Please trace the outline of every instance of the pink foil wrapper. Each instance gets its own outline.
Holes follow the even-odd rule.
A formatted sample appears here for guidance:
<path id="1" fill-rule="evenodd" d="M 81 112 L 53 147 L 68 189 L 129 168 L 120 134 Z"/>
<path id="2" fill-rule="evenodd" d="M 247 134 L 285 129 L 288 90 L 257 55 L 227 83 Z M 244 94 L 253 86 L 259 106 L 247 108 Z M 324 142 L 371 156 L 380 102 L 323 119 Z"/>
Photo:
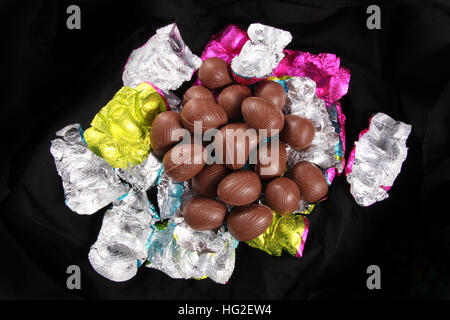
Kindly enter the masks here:
<path id="1" fill-rule="evenodd" d="M 344 67 L 340 67 L 340 58 L 333 54 L 325 53 L 321 53 L 316 55 L 306 52 L 287 50 L 283 50 L 285 56 L 273 72 L 271 76 L 280 77 L 284 75 L 307 77 L 315 81 L 317 85 L 316 90 L 317 96 L 322 99 L 328 104 L 332 104 L 336 102 L 348 92 L 350 77 L 350 71 Z"/>
<path id="2" fill-rule="evenodd" d="M 212 36 L 210 40 L 203 51 L 201 57 L 202 61 L 212 57 L 217 57 L 225 61 L 229 64 L 234 57 L 239 54 L 243 46 L 249 38 L 246 31 L 235 25 L 227 25 L 222 31 Z"/>
<path id="3" fill-rule="evenodd" d="M 249 39 L 246 31 L 236 25 L 227 25 L 222 31 L 212 36 L 210 40 L 203 51 L 201 56 L 201 60 L 204 61 L 209 58 L 217 57 L 225 61 L 229 65 L 231 64 L 231 60 L 240 53 L 243 46 Z M 194 85 L 201 85 L 198 75 Z"/>

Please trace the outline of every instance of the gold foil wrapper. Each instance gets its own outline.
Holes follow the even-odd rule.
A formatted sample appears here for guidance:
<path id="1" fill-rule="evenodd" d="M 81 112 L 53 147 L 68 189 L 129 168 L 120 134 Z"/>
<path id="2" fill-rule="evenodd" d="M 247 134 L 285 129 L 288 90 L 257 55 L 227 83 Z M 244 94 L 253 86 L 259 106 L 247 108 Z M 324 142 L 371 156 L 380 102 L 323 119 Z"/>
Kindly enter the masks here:
<path id="1" fill-rule="evenodd" d="M 126 169 L 142 163 L 147 157 L 151 150 L 150 139 L 150 126 L 157 114 L 166 110 L 166 102 L 161 93 L 155 87 L 145 82 L 138 85 L 135 89 L 125 86 L 120 89 L 109 103 L 98 112 L 91 123 L 91 127 L 85 131 L 84 136 L 90 150 L 107 161 L 113 167 Z"/>
<path id="2" fill-rule="evenodd" d="M 261 250 L 271 255 L 277 256 L 281 256 L 283 250 L 284 250 L 291 255 L 298 257 L 302 257 L 304 246 L 308 232 L 309 227 L 309 223 L 306 217 L 299 215 L 280 216 L 273 211 L 273 220 L 271 225 L 265 232 L 254 239 L 246 242 L 250 246 Z"/>

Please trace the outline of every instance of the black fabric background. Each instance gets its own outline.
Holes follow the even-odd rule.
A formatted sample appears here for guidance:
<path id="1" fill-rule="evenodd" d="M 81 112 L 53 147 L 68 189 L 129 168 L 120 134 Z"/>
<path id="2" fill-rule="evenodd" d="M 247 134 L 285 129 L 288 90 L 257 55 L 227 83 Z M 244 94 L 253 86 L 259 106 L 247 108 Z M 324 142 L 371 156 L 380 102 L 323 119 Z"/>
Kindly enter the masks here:
<path id="1" fill-rule="evenodd" d="M 381 5 L 382 30 L 366 29 L 366 8 L 372 1 L 260 1 L 167 1 L 94 1 L 34 1 L 27 4 L 12 1 L 1 6 L 4 36 L 2 49 L 3 77 L 7 82 L 1 101 L 0 232 L 0 298 L 80 299 L 227 299 L 418 298 L 450 298 L 450 219 L 448 207 L 448 188 L 450 177 L 450 76 L 450 4 L 446 0 L 424 6 L 404 1 L 398 4 Z M 359 132 L 366 127 L 370 116 L 380 111 L 414 126 L 408 141 L 409 154 L 387 200 L 366 208 L 359 207 L 349 193 L 349 186 L 344 177 L 337 178 L 330 189 L 329 198 L 318 206 L 310 216 L 311 227 L 302 259 L 296 259 L 288 255 L 273 257 L 243 244 L 238 246 L 235 270 L 227 286 L 208 280 L 174 280 L 159 271 L 142 267 L 135 278 L 123 283 L 114 283 L 97 274 L 88 263 L 87 254 L 99 231 L 105 209 L 91 216 L 79 216 L 65 207 L 62 185 L 49 150 L 50 144 L 57 130 L 69 124 L 79 122 L 86 128 L 97 111 L 107 103 L 121 86 L 122 69 L 130 52 L 145 42 L 158 28 L 175 21 L 178 25 L 183 38 L 193 52 L 199 55 L 211 35 L 219 31 L 228 23 L 236 23 L 245 28 L 252 22 L 259 22 L 289 30 L 294 37 L 288 48 L 316 53 L 329 52 L 341 56 L 341 64 L 351 70 L 350 91 L 341 101 L 347 120 L 347 156 Z M 82 289 L 71 291 L 66 288 L 66 268 L 74 263 L 82 268 Z M 72 3 L 81 7 L 82 30 L 68 30 L 66 9 Z M 381 290 L 368 290 L 366 269 L 371 263 L 381 267 Z M 187 84 L 176 93 L 182 94 Z"/>

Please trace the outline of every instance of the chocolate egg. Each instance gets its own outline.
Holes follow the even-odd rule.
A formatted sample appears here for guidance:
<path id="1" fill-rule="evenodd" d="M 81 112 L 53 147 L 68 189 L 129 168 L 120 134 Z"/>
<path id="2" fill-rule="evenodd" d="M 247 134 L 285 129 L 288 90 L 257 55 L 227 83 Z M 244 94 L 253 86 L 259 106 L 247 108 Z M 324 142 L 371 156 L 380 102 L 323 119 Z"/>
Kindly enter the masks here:
<path id="1" fill-rule="evenodd" d="M 200 196 L 209 197 L 215 197 L 217 193 L 217 187 L 220 181 L 228 174 L 228 170 L 223 166 L 219 164 L 210 164 L 212 165 L 207 165 L 191 180 L 192 188 L 195 193 Z"/>
<path id="2" fill-rule="evenodd" d="M 227 167 L 234 170 L 242 168 L 249 158 L 250 150 L 256 147 L 258 143 L 258 137 L 254 129 L 250 129 L 246 123 L 232 123 L 222 127 L 216 134 L 214 138 L 215 155 L 217 163 L 222 163 Z"/>
<path id="3" fill-rule="evenodd" d="M 284 122 L 284 127 L 280 134 L 280 139 L 284 142 L 290 146 L 295 149 L 301 150 L 305 149 L 310 146 L 312 142 L 314 137 L 315 131 L 314 125 L 311 120 L 305 118 L 298 115 L 289 114 L 284 116 L 285 124 Z"/>
<path id="4" fill-rule="evenodd" d="M 178 144 L 171 149 L 164 155 L 163 162 L 163 167 L 166 174 L 176 182 L 181 182 L 189 180 L 199 173 L 203 168 L 205 164 L 204 159 L 204 149 L 201 145 L 193 144 Z"/>
<path id="5" fill-rule="evenodd" d="M 224 221 L 227 211 L 227 209 L 224 204 L 223 204 L 218 201 L 204 197 L 194 197 L 184 206 L 183 210 L 183 214 L 184 220 L 192 229 L 202 231 L 211 230 L 216 228 L 222 225 Z"/>
<path id="6" fill-rule="evenodd" d="M 284 143 L 278 140 L 278 150 L 273 143 L 269 143 L 266 145 L 260 145 L 258 149 L 257 158 L 257 162 L 255 166 L 255 171 L 261 179 L 267 179 L 280 176 L 286 168 L 287 158 L 286 147 Z"/>
<path id="7" fill-rule="evenodd" d="M 260 179 L 254 172 L 247 170 L 239 170 L 227 175 L 219 184 L 217 190 L 218 197 L 224 202 L 230 205 L 240 206 L 252 203 L 259 197 L 262 187 Z"/>
<path id="8" fill-rule="evenodd" d="M 261 129 L 267 129 L 266 135 L 269 137 L 273 136 L 277 134 L 283 129 L 284 123 L 284 117 L 282 112 L 276 106 L 265 100 L 261 98 L 255 97 L 249 97 L 243 101 L 241 108 L 241 112 L 247 124 L 252 128 L 258 130 L 258 134 L 262 134 Z"/>
<path id="9" fill-rule="evenodd" d="M 315 165 L 309 162 L 305 161 L 301 161 L 295 165 L 292 169 L 291 176 L 298 186 L 300 190 L 301 195 L 303 199 L 310 203 L 314 203 L 325 197 L 328 191 L 328 185 L 325 177 L 321 170 Z"/>
<path id="10" fill-rule="evenodd" d="M 211 100 L 199 99 L 192 99 L 185 104 L 181 112 L 181 120 L 184 127 L 193 133 L 194 129 L 195 121 L 201 121 L 198 128 L 201 129 L 202 134 L 207 130 L 213 128 L 217 128 L 227 123 L 228 121 L 227 115 L 222 107 Z"/>
<path id="11" fill-rule="evenodd" d="M 266 81 L 261 82 L 255 90 L 254 96 L 264 99 L 270 102 L 282 111 L 286 103 L 287 97 L 286 91 L 284 89 L 280 84 L 274 81 Z"/>
<path id="12" fill-rule="evenodd" d="M 202 86 L 198 85 L 197 86 L 193 86 L 186 91 L 183 97 L 183 105 L 187 103 L 189 101 L 193 99 L 204 99 L 216 101 L 213 95 L 210 90 Z"/>
<path id="13" fill-rule="evenodd" d="M 299 207 L 300 195 L 300 191 L 296 183 L 292 180 L 288 178 L 284 177 L 279 177 L 269 182 L 266 187 L 264 194 L 265 201 L 270 208 L 280 215 L 289 215 L 296 211 Z"/>
<path id="14" fill-rule="evenodd" d="M 257 204 L 251 204 L 251 205 L 235 208 L 231 211 L 226 220 L 227 227 L 233 237 L 240 241 L 249 241 L 264 233 L 271 224 L 273 219 L 273 213 L 268 206 Z"/>
<path id="15" fill-rule="evenodd" d="M 153 152 L 157 155 L 162 156 L 166 151 L 172 147 L 182 139 L 182 137 L 179 133 L 186 130 L 182 127 L 180 115 L 174 111 L 165 111 L 157 115 L 152 124 L 150 130 L 150 141 Z"/>
<path id="16" fill-rule="evenodd" d="M 241 117 L 241 105 L 244 99 L 251 96 L 251 91 L 249 87 L 242 85 L 235 84 L 229 86 L 222 90 L 218 97 L 217 102 L 222 106 L 226 113 L 229 119 L 235 119 Z"/>
<path id="17" fill-rule="evenodd" d="M 228 64 L 223 60 L 216 57 L 211 58 L 207 59 L 203 62 L 198 71 L 198 76 L 203 86 L 204 86 L 210 89 L 216 89 L 232 83 L 232 78 L 230 73 Z"/>

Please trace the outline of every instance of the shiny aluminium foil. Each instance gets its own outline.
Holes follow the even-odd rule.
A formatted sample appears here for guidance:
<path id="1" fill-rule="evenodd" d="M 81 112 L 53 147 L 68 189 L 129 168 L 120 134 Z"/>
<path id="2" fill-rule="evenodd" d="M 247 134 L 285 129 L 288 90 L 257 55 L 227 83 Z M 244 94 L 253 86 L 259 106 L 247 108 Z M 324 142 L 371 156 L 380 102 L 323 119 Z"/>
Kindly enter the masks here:
<path id="1" fill-rule="evenodd" d="M 173 234 L 177 242 L 182 248 L 199 252 L 211 252 L 209 253 L 219 252 L 223 249 L 224 241 L 222 237 L 226 229 L 222 226 L 218 228 L 213 230 L 203 231 L 198 231 L 194 230 L 187 225 L 183 220 L 177 224 Z"/>
<path id="2" fill-rule="evenodd" d="M 377 113 L 371 118 L 368 129 L 363 130 L 349 157 L 346 168 L 346 172 L 347 180 L 351 186 L 350 191 L 356 202 L 361 206 L 369 206 L 376 202 L 384 200 L 388 197 L 388 192 L 401 170 L 402 165 L 407 156 L 407 150 L 406 141 L 411 131 L 411 125 L 393 119 L 389 116 L 383 113 Z"/>
<path id="3" fill-rule="evenodd" d="M 317 97 L 316 92 L 316 85 L 314 81 L 305 77 L 294 77 L 285 81 L 288 88 L 288 100 L 285 109 L 285 113 L 295 114 L 311 120 L 315 127 L 315 135 L 310 147 L 304 150 L 296 150 L 288 146 L 287 147 L 288 165 L 291 167 L 300 161 L 309 161 L 319 166 L 322 170 L 326 170 L 332 167 L 336 167 L 339 171 L 343 170 L 342 154 L 336 156 L 336 151 L 341 143 L 340 137 L 330 119 L 330 116 L 323 100 Z"/>
<path id="4" fill-rule="evenodd" d="M 184 222 L 182 211 L 184 205 L 194 196 L 188 182 L 182 183 L 174 183 L 164 172 L 161 176 L 157 195 L 161 219 L 169 218 L 166 229 L 156 229 L 149 246 L 149 253 L 147 266 L 161 271 L 174 278 L 192 278 L 201 279 L 208 277 L 219 283 L 226 283 L 234 270 L 235 256 L 235 249 L 238 243 L 223 227 L 208 231 L 195 231 Z"/>
<path id="5" fill-rule="evenodd" d="M 297 215 L 281 216 L 273 212 L 273 219 L 272 223 L 267 230 L 256 238 L 246 243 L 252 247 L 254 247 L 276 256 L 281 256 L 283 250 L 295 257 L 302 257 L 304 246 L 309 230 L 309 223 L 307 218 L 301 215 Z"/>
<path id="6" fill-rule="evenodd" d="M 249 25 L 247 32 L 249 39 L 242 48 L 239 54 L 232 59 L 231 66 L 233 76 L 237 82 L 244 84 L 251 84 L 257 82 L 270 75 L 284 57 L 283 50 L 292 40 L 291 34 L 287 31 L 264 25 L 257 23 Z"/>
<path id="7" fill-rule="evenodd" d="M 172 218 L 176 212 L 180 210 L 181 203 L 182 197 L 186 198 L 190 193 L 184 191 L 188 191 L 188 182 L 175 182 L 163 171 L 159 179 L 157 189 L 157 200 L 160 211 L 160 216 L 161 220 Z"/>
<path id="8" fill-rule="evenodd" d="M 155 35 L 150 38 L 145 44 L 131 53 L 125 66 L 122 78 L 125 86 L 135 87 L 142 82 L 148 82 L 152 83 L 159 88 L 166 94 L 168 91 L 178 89 L 184 81 L 190 80 L 193 74 L 200 66 L 202 62 L 200 58 L 191 52 L 182 39 L 179 31 L 177 25 L 173 23 L 157 30 Z"/>
<path id="9" fill-rule="evenodd" d="M 171 111 L 175 111 L 179 113 L 181 113 L 182 105 L 182 100 L 173 93 L 171 92 L 167 92 L 164 96 L 169 106 Z"/>
<path id="10" fill-rule="evenodd" d="M 144 262 L 147 257 L 149 242 L 154 229 L 153 225 L 153 217 L 155 214 L 153 207 L 149 204 L 146 193 L 133 190 L 120 200 L 116 200 L 113 204 L 112 208 L 107 211 L 104 216 L 102 225 L 96 242 L 92 245 L 88 257 L 92 266 L 98 273 L 107 278 L 114 281 L 125 281 L 132 278 L 137 272 L 138 267 Z"/>
<path id="11" fill-rule="evenodd" d="M 327 168 L 326 175 L 327 180 L 330 185 L 333 181 L 336 175 L 340 175 L 343 171 L 345 166 L 345 159 L 344 157 L 346 149 L 345 146 L 346 139 L 345 124 L 346 118 L 342 110 L 342 108 L 339 102 L 337 102 L 327 107 L 328 112 L 330 117 L 330 121 L 335 129 L 335 131 L 339 136 L 339 141 L 335 148 L 335 156 L 337 160 L 341 161 L 342 165 L 335 167 Z"/>
<path id="12" fill-rule="evenodd" d="M 130 188 L 122 184 L 120 180 L 116 175 L 113 168 L 104 160 L 91 152 L 84 141 L 82 130 L 80 124 L 71 124 L 56 132 L 57 138 L 52 141 L 50 150 L 54 158 L 57 170 L 62 179 L 66 205 L 72 210 L 81 215 L 92 214 L 96 212 L 110 203 L 114 200 L 128 192 Z"/>
<path id="13" fill-rule="evenodd" d="M 157 184 L 162 171 L 162 164 L 161 160 L 154 156 L 153 153 L 150 153 L 145 161 L 141 164 L 137 166 L 133 167 L 129 169 L 116 169 L 118 176 L 122 179 L 128 183 L 135 189 L 141 191 L 145 191 L 149 189 Z"/>
<path id="14" fill-rule="evenodd" d="M 114 96 L 111 101 L 98 112 L 91 123 L 91 127 L 86 130 L 84 136 L 89 147 L 94 153 L 103 158 L 113 167 L 126 169 L 141 164 L 147 157 L 151 149 L 150 138 L 150 128 L 153 120 L 161 111 L 166 111 L 168 107 L 167 102 L 158 89 L 148 83 L 141 83 L 135 89 L 125 86 L 120 89 Z"/>
<path id="15" fill-rule="evenodd" d="M 234 271 L 235 261 L 235 251 L 238 241 L 233 238 L 228 231 L 219 236 L 223 246 L 215 248 L 216 252 L 210 252 L 191 250 L 181 247 L 174 235 L 175 234 L 180 235 L 179 227 L 175 222 L 170 222 L 165 230 L 156 230 L 150 242 L 147 267 L 156 269 L 161 271 L 173 278 L 182 278 L 187 279 L 191 278 L 198 279 L 211 278 L 214 282 L 225 284 L 229 279 Z M 202 232 L 195 234 L 191 234 L 191 243 L 200 243 L 194 238 L 201 237 Z M 207 239 L 203 239 L 204 244 Z"/>

